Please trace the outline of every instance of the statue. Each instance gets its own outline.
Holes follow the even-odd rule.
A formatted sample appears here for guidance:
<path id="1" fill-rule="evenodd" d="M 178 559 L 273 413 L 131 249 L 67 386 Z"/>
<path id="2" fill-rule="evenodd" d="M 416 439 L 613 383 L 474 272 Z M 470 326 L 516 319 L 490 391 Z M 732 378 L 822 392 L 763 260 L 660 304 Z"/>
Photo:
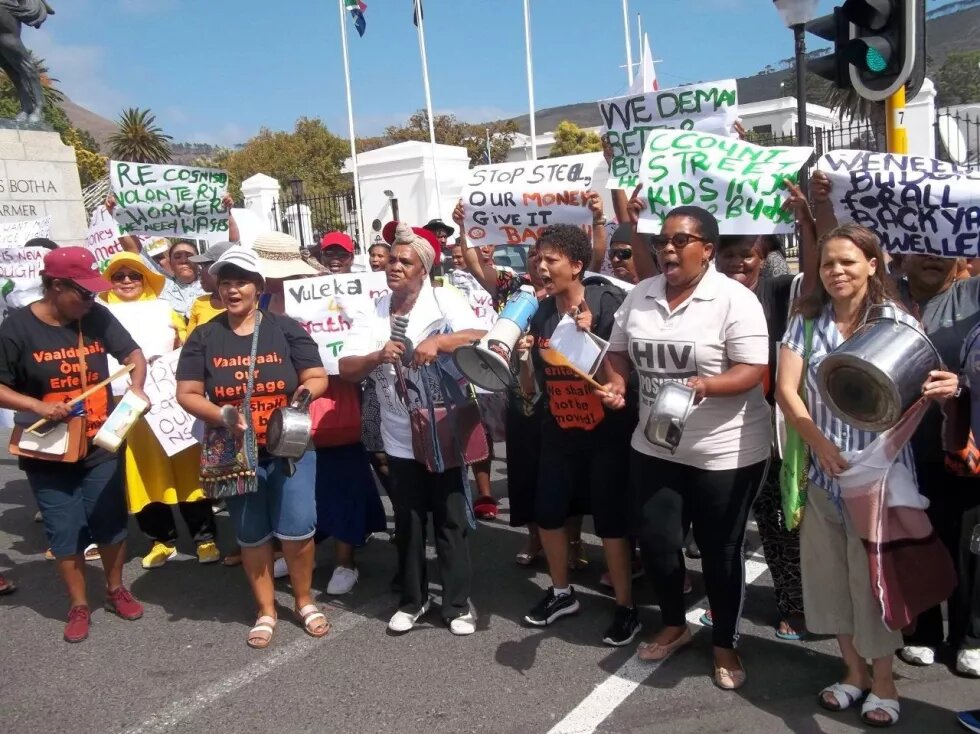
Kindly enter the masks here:
<path id="1" fill-rule="evenodd" d="M 25 122 L 34 124 L 40 122 L 43 108 L 43 90 L 38 69 L 30 53 L 21 40 L 22 25 L 26 24 L 38 29 L 50 14 L 54 14 L 54 10 L 43 0 L 0 0 L 0 67 L 7 75 L 13 85 L 21 104 L 22 111 L 14 119 L 18 122 Z"/>

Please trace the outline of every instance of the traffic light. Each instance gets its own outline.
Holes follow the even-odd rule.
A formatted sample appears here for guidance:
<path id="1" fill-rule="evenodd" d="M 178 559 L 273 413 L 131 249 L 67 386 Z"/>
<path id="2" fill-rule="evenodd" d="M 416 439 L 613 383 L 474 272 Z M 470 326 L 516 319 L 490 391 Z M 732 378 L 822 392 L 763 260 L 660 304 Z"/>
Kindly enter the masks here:
<path id="1" fill-rule="evenodd" d="M 853 87 L 861 97 L 875 102 L 886 99 L 903 85 L 908 84 L 908 95 L 913 96 L 921 86 L 925 61 L 925 0 L 846 0 L 842 6 L 835 8 L 833 14 L 819 18 L 806 25 L 806 30 L 834 43 L 834 54 L 810 61 L 810 70 L 844 88 Z"/>

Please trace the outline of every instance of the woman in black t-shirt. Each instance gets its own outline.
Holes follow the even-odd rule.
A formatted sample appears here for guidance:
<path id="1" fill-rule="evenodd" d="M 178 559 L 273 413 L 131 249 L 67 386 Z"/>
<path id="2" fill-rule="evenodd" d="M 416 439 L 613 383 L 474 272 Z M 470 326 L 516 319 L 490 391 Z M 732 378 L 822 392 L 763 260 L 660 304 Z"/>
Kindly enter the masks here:
<path id="1" fill-rule="evenodd" d="M 315 342 L 293 319 L 257 309 L 264 281 L 253 251 L 238 246 L 223 253 L 208 271 L 217 278 L 218 290 L 227 312 L 198 327 L 185 343 L 177 369 L 177 400 L 188 413 L 213 426 L 222 426 L 221 407 L 230 405 L 239 409 L 238 424 L 232 430 L 241 435 L 253 430 L 258 451 L 257 491 L 225 498 L 242 552 L 242 562 L 258 606 L 258 618 L 246 641 L 251 647 L 264 648 L 270 643 L 276 622 L 273 576 L 273 537 L 280 539 L 295 599 L 295 611 L 310 636 L 323 637 L 330 628 L 325 616 L 312 601 L 311 590 L 316 522 L 315 489 L 315 456 L 309 452 L 295 462 L 295 471 L 289 474 L 284 460 L 271 457 L 265 450 L 267 423 L 272 412 L 286 405 L 300 388 L 307 388 L 314 399 L 324 394 L 328 380 Z M 250 369 L 254 369 L 254 385 L 250 402 L 252 425 L 247 427 L 241 408 L 247 389 Z M 258 329 L 254 366 L 250 364 L 254 330 Z"/>
<path id="2" fill-rule="evenodd" d="M 95 294 L 111 286 L 98 272 L 94 257 L 85 247 L 63 247 L 46 254 L 42 271 L 43 299 L 9 314 L 0 326 L 0 407 L 19 411 L 17 422 L 29 425 L 38 417 L 60 422 L 71 416 L 65 403 L 110 376 L 106 354 L 110 354 L 121 363 L 133 366 L 131 390 L 142 399 L 147 366 L 142 353 L 125 328 L 104 308 L 94 304 Z M 86 594 L 84 548 L 91 542 L 98 544 L 106 577 L 108 609 L 129 621 L 141 617 L 144 609 L 121 583 L 128 521 L 122 477 L 115 455 L 90 443 L 107 419 L 111 403 L 111 389 L 108 385 L 83 400 L 89 446 L 86 456 L 75 464 L 21 457 L 19 464 L 24 471 L 40 509 L 46 533 L 60 575 L 67 588 L 71 605 L 63 637 L 69 642 L 80 642 L 88 636 L 90 615 Z"/>

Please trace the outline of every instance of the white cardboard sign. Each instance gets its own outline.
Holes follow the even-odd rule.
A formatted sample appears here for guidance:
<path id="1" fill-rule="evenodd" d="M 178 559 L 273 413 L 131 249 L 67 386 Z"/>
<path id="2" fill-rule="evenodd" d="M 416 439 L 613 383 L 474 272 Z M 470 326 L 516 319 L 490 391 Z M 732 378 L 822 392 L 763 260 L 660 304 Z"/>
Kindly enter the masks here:
<path id="1" fill-rule="evenodd" d="M 151 402 L 151 406 L 145 417 L 148 424 L 167 456 L 173 456 L 197 443 L 197 439 L 192 436 L 193 419 L 176 401 L 176 383 L 175 372 L 181 349 L 163 355 L 148 365 L 147 376 L 144 391 Z"/>

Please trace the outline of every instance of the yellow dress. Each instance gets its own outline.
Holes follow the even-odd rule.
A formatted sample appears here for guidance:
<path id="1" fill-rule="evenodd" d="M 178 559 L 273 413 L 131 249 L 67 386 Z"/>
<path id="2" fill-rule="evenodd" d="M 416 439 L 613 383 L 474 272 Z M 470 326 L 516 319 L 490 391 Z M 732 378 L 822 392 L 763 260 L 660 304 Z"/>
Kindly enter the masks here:
<path id="1" fill-rule="evenodd" d="M 224 313 L 225 309 L 221 308 L 216 308 L 211 305 L 211 294 L 206 294 L 197 298 L 193 303 L 188 317 L 187 332 L 188 337 L 196 327 L 200 325 L 208 322 L 218 315 Z"/>

